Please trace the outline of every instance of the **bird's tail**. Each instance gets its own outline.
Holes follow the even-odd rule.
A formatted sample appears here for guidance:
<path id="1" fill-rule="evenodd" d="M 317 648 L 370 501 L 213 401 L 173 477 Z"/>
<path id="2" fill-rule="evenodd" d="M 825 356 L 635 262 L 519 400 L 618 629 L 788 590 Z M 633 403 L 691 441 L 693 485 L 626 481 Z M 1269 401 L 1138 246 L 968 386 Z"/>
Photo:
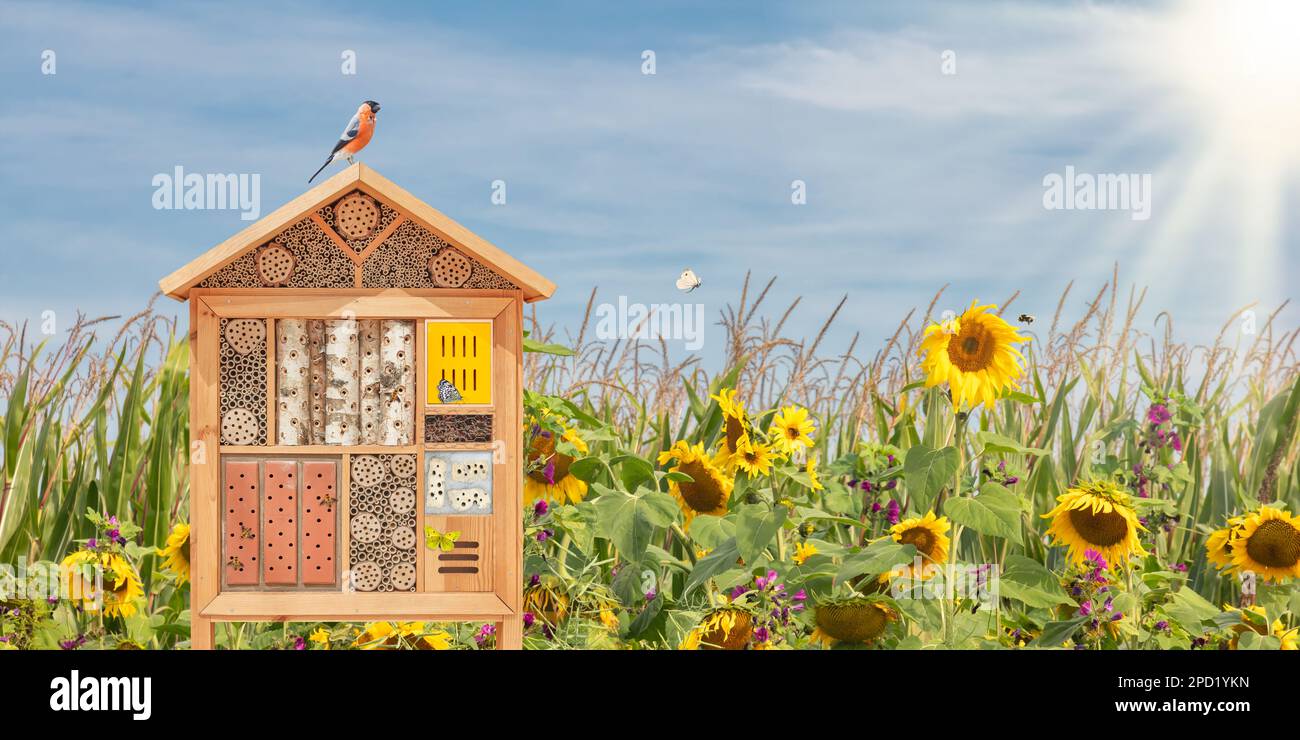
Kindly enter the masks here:
<path id="1" fill-rule="evenodd" d="M 309 179 L 309 184 L 313 181 L 315 177 L 319 175 L 333 160 L 333 155 L 331 155 L 319 169 Z"/>

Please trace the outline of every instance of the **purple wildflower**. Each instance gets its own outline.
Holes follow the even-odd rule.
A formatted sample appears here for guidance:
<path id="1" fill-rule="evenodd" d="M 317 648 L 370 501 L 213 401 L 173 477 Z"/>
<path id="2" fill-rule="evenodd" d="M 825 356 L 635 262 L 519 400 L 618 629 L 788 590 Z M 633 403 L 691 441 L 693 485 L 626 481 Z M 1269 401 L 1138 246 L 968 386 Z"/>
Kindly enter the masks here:
<path id="1" fill-rule="evenodd" d="M 540 574 L 533 574 L 530 579 L 530 586 L 536 586 L 540 584 Z"/>
<path id="2" fill-rule="evenodd" d="M 1168 632 L 1170 628 L 1169 622 L 1165 620 L 1159 620 L 1155 625 L 1155 629 L 1161 631 Z"/>
<path id="3" fill-rule="evenodd" d="M 295 638 L 294 646 L 294 650 L 306 650 L 306 641 L 301 635 Z"/>
<path id="4" fill-rule="evenodd" d="M 536 538 L 538 542 L 545 542 L 549 540 L 553 535 L 552 531 L 548 529 L 543 529 L 537 532 Z"/>
<path id="5" fill-rule="evenodd" d="M 880 512 L 882 508 L 881 504 L 878 502 L 873 502 L 871 506 L 871 513 L 876 514 Z"/>
<path id="6" fill-rule="evenodd" d="M 549 510 L 548 502 L 544 499 L 542 499 L 537 501 L 534 507 L 534 515 L 539 518 L 545 516 Z"/>
<path id="7" fill-rule="evenodd" d="M 534 615 L 530 612 L 525 612 L 522 619 L 524 627 L 528 628 L 532 627 L 536 619 Z"/>
<path id="8" fill-rule="evenodd" d="M 897 501 L 891 499 L 888 505 L 887 514 L 887 520 L 890 525 L 895 525 L 899 522 L 900 516 L 900 507 Z"/>
<path id="9" fill-rule="evenodd" d="M 764 626 L 754 630 L 754 637 L 757 642 L 761 643 L 766 642 L 769 638 L 769 633 L 767 628 Z"/>
<path id="10" fill-rule="evenodd" d="M 1078 612 L 1080 616 L 1088 617 L 1092 612 L 1092 604 L 1090 600 L 1085 600 L 1079 607 Z"/>
<path id="11" fill-rule="evenodd" d="M 543 474 L 549 485 L 555 485 L 554 473 L 555 475 L 555 461 L 553 457 L 548 460 L 547 464 L 543 471 Z"/>

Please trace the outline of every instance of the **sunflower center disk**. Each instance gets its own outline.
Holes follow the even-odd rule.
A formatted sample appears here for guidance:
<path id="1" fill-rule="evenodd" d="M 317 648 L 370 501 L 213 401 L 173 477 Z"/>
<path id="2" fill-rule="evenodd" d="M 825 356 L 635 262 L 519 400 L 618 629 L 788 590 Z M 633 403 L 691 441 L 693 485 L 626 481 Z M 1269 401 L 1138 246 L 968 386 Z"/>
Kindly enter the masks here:
<path id="1" fill-rule="evenodd" d="M 1089 510 L 1074 509 L 1069 512 L 1070 521 L 1074 528 L 1084 540 L 1095 546 L 1110 546 L 1122 542 L 1127 536 L 1129 532 L 1129 526 L 1127 520 L 1120 514 L 1113 512 L 1103 512 L 1094 514 Z"/>
<path id="2" fill-rule="evenodd" d="M 572 457 L 555 451 L 555 443 L 554 438 L 538 435 L 531 445 L 531 453 L 527 456 L 530 464 L 534 463 L 540 459 L 548 459 L 553 466 L 553 480 L 557 483 L 568 475 L 569 467 L 575 461 Z M 545 474 L 545 469 L 529 471 L 528 476 L 535 481 L 542 483 L 550 483 Z"/>
<path id="3" fill-rule="evenodd" d="M 978 323 L 963 327 L 959 335 L 948 343 L 947 351 L 951 362 L 963 372 L 974 372 L 986 369 L 990 366 L 996 343 L 988 340 L 987 332 Z"/>
<path id="4" fill-rule="evenodd" d="M 844 642 L 857 643 L 869 642 L 882 634 L 888 623 L 888 613 L 880 607 L 869 604 L 847 604 L 843 605 L 827 605 L 818 608 L 815 620 L 819 628 L 830 637 Z"/>
<path id="5" fill-rule="evenodd" d="M 726 443 L 729 450 L 735 451 L 739 440 L 744 432 L 743 426 L 740 420 L 734 417 L 728 417 L 726 423 Z"/>
<path id="6" fill-rule="evenodd" d="M 1247 553 L 1253 560 L 1270 567 L 1290 568 L 1300 561 L 1300 532 L 1286 522 L 1275 520 L 1269 520 L 1262 523 L 1250 537 L 1246 544 Z"/>
<path id="7" fill-rule="evenodd" d="M 904 544 L 911 544 L 922 554 L 926 556 L 932 556 L 935 541 L 933 533 L 926 529 L 922 528 L 914 528 L 903 532 L 900 536 L 900 542 Z"/>
<path id="8" fill-rule="evenodd" d="M 722 502 L 722 492 L 716 484 L 713 478 L 703 464 L 697 461 L 692 461 L 681 466 L 679 470 L 693 478 L 693 482 L 682 482 L 678 484 L 683 499 L 694 511 L 703 512 L 716 510 Z"/>

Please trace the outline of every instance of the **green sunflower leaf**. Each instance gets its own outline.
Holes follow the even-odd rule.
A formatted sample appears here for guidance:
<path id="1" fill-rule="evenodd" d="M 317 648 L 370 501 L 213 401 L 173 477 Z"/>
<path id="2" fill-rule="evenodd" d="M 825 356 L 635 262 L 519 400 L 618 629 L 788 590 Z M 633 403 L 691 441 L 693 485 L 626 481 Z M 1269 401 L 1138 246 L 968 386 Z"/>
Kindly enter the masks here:
<path id="1" fill-rule="evenodd" d="M 764 504 L 753 504 L 740 506 L 736 527 L 736 539 L 740 556 L 747 564 L 753 564 L 771 542 L 787 516 L 788 510 L 783 506 L 770 507 Z"/>
<path id="2" fill-rule="evenodd" d="M 697 562 L 686 582 L 684 589 L 683 596 L 689 595 L 692 591 L 712 578 L 728 571 L 738 568 L 736 562 L 739 557 L 739 551 L 736 540 L 732 538 L 717 547 L 707 556 Z"/>
<path id="3" fill-rule="evenodd" d="M 977 496 L 952 498 L 945 503 L 944 513 L 954 521 L 987 536 L 1006 538 L 1018 545 L 1022 544 L 1021 527 L 1022 504 L 1020 499 L 1001 485 L 994 483 L 985 483 L 980 488 Z"/>
<path id="4" fill-rule="evenodd" d="M 999 596 L 1020 601 L 1031 607 L 1050 608 L 1062 604 L 1070 604 L 1074 603 L 1060 585 L 1058 577 L 1037 561 L 1021 555 L 1011 555 L 1006 558 L 998 584 Z"/>
<path id="5" fill-rule="evenodd" d="M 1040 636 L 1031 643 L 1035 647 L 1056 647 L 1061 645 L 1073 635 L 1080 625 L 1087 621 L 1088 617 L 1077 617 L 1069 620 L 1048 622 L 1044 627 Z"/>
<path id="6" fill-rule="evenodd" d="M 886 573 L 896 566 L 911 562 L 916 557 L 916 548 L 910 544 L 901 544 L 888 539 L 883 539 L 873 543 L 864 549 L 846 558 L 835 575 L 834 581 L 838 583 L 847 581 L 857 576 L 865 574 L 874 575 Z"/>
<path id="7" fill-rule="evenodd" d="M 665 493 L 640 489 L 634 494 L 608 488 L 600 484 L 593 484 L 600 495 L 595 501 L 595 507 L 602 532 L 613 542 L 624 559 L 632 563 L 640 562 L 657 527 L 665 527 L 674 522 L 678 509 L 675 499 Z"/>
<path id="8" fill-rule="evenodd" d="M 903 468 L 908 490 L 917 501 L 919 510 L 929 509 L 943 486 L 952 484 L 959 464 L 959 456 L 956 447 L 946 447 L 939 449 L 933 449 L 923 443 L 907 450 Z"/>

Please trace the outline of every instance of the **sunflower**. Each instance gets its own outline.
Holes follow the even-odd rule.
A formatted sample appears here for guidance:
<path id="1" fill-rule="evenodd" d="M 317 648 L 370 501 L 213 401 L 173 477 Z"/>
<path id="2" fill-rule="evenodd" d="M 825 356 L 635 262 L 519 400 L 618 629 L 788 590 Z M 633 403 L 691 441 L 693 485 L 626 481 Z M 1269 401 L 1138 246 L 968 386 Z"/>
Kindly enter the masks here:
<path id="1" fill-rule="evenodd" d="M 1094 481 L 1068 490 L 1057 498 L 1058 506 L 1041 517 L 1054 519 L 1048 530 L 1057 544 L 1068 544 L 1070 559 L 1076 564 L 1082 564 L 1087 550 L 1092 549 L 1101 554 L 1112 569 L 1133 555 L 1146 555 L 1138 539 L 1138 530 L 1145 531 L 1129 503 L 1129 495 L 1112 482 Z"/>
<path id="2" fill-rule="evenodd" d="M 814 544 L 806 542 L 796 544 L 796 549 L 792 558 L 796 564 L 803 565 L 809 558 L 818 553 L 818 551 Z"/>
<path id="3" fill-rule="evenodd" d="M 991 405 L 1001 392 L 1012 386 L 1022 373 L 1023 356 L 1012 344 L 1030 341 L 1002 318 L 986 311 L 997 307 L 992 305 L 979 306 L 974 300 L 964 313 L 951 321 L 932 325 L 926 329 L 918 354 L 924 356 L 921 365 L 926 375 L 925 387 L 932 387 L 947 381 L 951 390 L 954 405 L 963 409 L 980 404 Z"/>
<path id="4" fill-rule="evenodd" d="M 524 590 L 524 610 L 540 618 L 549 626 L 553 627 L 565 619 L 569 613 L 570 601 L 568 595 L 561 590 L 549 584 L 538 583 L 530 586 Z"/>
<path id="5" fill-rule="evenodd" d="M 321 649 L 330 650 L 330 634 L 324 627 L 319 627 L 306 638 L 310 641 L 321 645 Z"/>
<path id="6" fill-rule="evenodd" d="M 415 649 L 413 650 L 450 650 L 451 635 L 443 629 L 430 629 L 427 624 L 419 622 L 375 622 L 366 624 L 364 629 L 357 632 L 352 646 L 364 650 Z"/>
<path id="7" fill-rule="evenodd" d="M 682 472 L 693 479 L 689 482 L 670 481 L 670 492 L 679 502 L 685 518 L 684 528 L 688 529 L 693 518 L 699 514 L 721 516 L 727 513 L 729 499 L 735 482 L 724 474 L 707 455 L 701 442 L 693 446 L 682 439 L 670 449 L 660 453 L 658 461 L 661 466 L 675 459 L 676 465 L 668 472 Z"/>
<path id="8" fill-rule="evenodd" d="M 724 433 L 718 442 L 721 448 L 729 457 L 737 454 L 740 448 L 739 443 L 741 439 L 748 436 L 748 424 L 743 403 L 735 400 L 736 391 L 732 389 L 721 389 L 719 393 L 709 397 L 717 402 L 722 413 L 725 427 Z"/>
<path id="9" fill-rule="evenodd" d="M 697 626 L 690 631 L 679 648 L 683 650 L 744 650 L 753 634 L 753 617 L 748 611 L 732 606 L 727 606 L 713 611 L 704 617 Z"/>
<path id="10" fill-rule="evenodd" d="M 165 548 L 158 548 L 157 554 L 165 557 L 163 566 L 177 575 L 177 585 L 182 585 L 190 579 L 190 548 L 189 539 L 190 527 L 188 523 L 178 522 L 173 528 L 167 539 Z"/>
<path id="11" fill-rule="evenodd" d="M 1247 631 L 1252 631 L 1260 635 L 1269 635 L 1269 630 L 1262 624 L 1257 624 L 1246 617 L 1242 609 L 1229 605 L 1225 605 L 1225 611 L 1229 611 L 1241 613 L 1241 624 L 1232 626 L 1233 635 L 1229 645 L 1232 650 L 1238 649 L 1239 637 Z M 1277 637 L 1280 642 L 1280 650 L 1289 651 L 1300 649 L 1300 628 L 1286 629 L 1284 623 L 1279 619 L 1270 624 L 1272 636 Z M 1266 619 L 1266 613 L 1263 607 L 1256 605 L 1251 605 L 1244 610 L 1262 618 L 1261 622 Z"/>
<path id="12" fill-rule="evenodd" d="M 817 458 L 814 456 L 810 456 L 807 462 L 806 468 L 806 472 L 811 482 L 811 490 L 816 491 L 823 490 L 824 486 L 820 482 L 816 473 Z"/>
<path id="13" fill-rule="evenodd" d="M 1244 516 L 1238 535 L 1232 541 L 1232 562 L 1238 572 L 1252 571 L 1267 580 L 1280 581 L 1300 575 L 1300 519 L 1274 507 L 1264 506 L 1257 512 L 1253 512 Z"/>
<path id="14" fill-rule="evenodd" d="M 855 644 L 868 644 L 882 636 L 890 623 L 897 620 L 897 614 L 884 603 L 859 597 L 820 604 L 816 607 L 814 618 L 816 627 L 812 636 L 813 640 L 829 646 L 839 642 Z"/>
<path id="15" fill-rule="evenodd" d="M 526 476 L 524 490 L 526 505 L 533 505 L 538 498 L 563 504 L 567 501 L 576 505 L 584 499 L 588 490 L 587 483 L 572 475 L 569 470 L 576 458 L 556 450 L 555 434 L 547 430 L 539 430 L 534 435 L 527 454 L 528 465 L 541 464 L 542 468 L 531 470 Z M 573 429 L 565 427 L 560 439 L 573 445 L 576 450 L 585 455 L 588 451 L 587 445 Z"/>
<path id="16" fill-rule="evenodd" d="M 66 557 L 61 564 L 64 569 L 64 577 L 68 593 L 79 594 L 85 609 L 95 611 L 101 608 L 106 616 L 130 617 L 137 611 L 136 602 L 144 593 L 139 575 L 127 560 L 119 554 L 111 552 L 100 553 L 88 550 L 81 550 Z M 104 588 L 102 594 L 96 590 L 93 576 L 88 580 L 87 567 L 102 567 Z M 102 605 L 97 602 L 97 597 L 102 595 Z"/>
<path id="17" fill-rule="evenodd" d="M 1208 560 L 1219 569 L 1229 568 L 1232 564 L 1232 545 L 1238 534 L 1243 521 L 1243 517 L 1233 517 L 1228 520 L 1228 527 L 1215 531 L 1207 538 L 1206 547 Z"/>
<path id="18" fill-rule="evenodd" d="M 770 474 L 774 460 L 774 456 L 770 447 L 760 442 L 754 441 L 746 434 L 740 437 L 737 443 L 737 448 L 731 459 L 736 467 L 752 477 Z"/>
<path id="19" fill-rule="evenodd" d="M 770 439 L 778 450 L 783 454 L 789 455 L 802 447 L 811 448 L 814 443 L 811 437 L 814 427 L 813 422 L 809 418 L 809 413 L 807 409 L 796 406 L 789 406 L 783 408 L 774 418 L 768 432 Z"/>
<path id="20" fill-rule="evenodd" d="M 924 517 L 906 519 L 891 527 L 890 532 L 895 542 L 913 545 L 929 564 L 941 565 L 947 562 L 950 541 L 946 534 L 951 527 L 946 517 L 937 517 L 933 511 L 929 511 Z"/>

